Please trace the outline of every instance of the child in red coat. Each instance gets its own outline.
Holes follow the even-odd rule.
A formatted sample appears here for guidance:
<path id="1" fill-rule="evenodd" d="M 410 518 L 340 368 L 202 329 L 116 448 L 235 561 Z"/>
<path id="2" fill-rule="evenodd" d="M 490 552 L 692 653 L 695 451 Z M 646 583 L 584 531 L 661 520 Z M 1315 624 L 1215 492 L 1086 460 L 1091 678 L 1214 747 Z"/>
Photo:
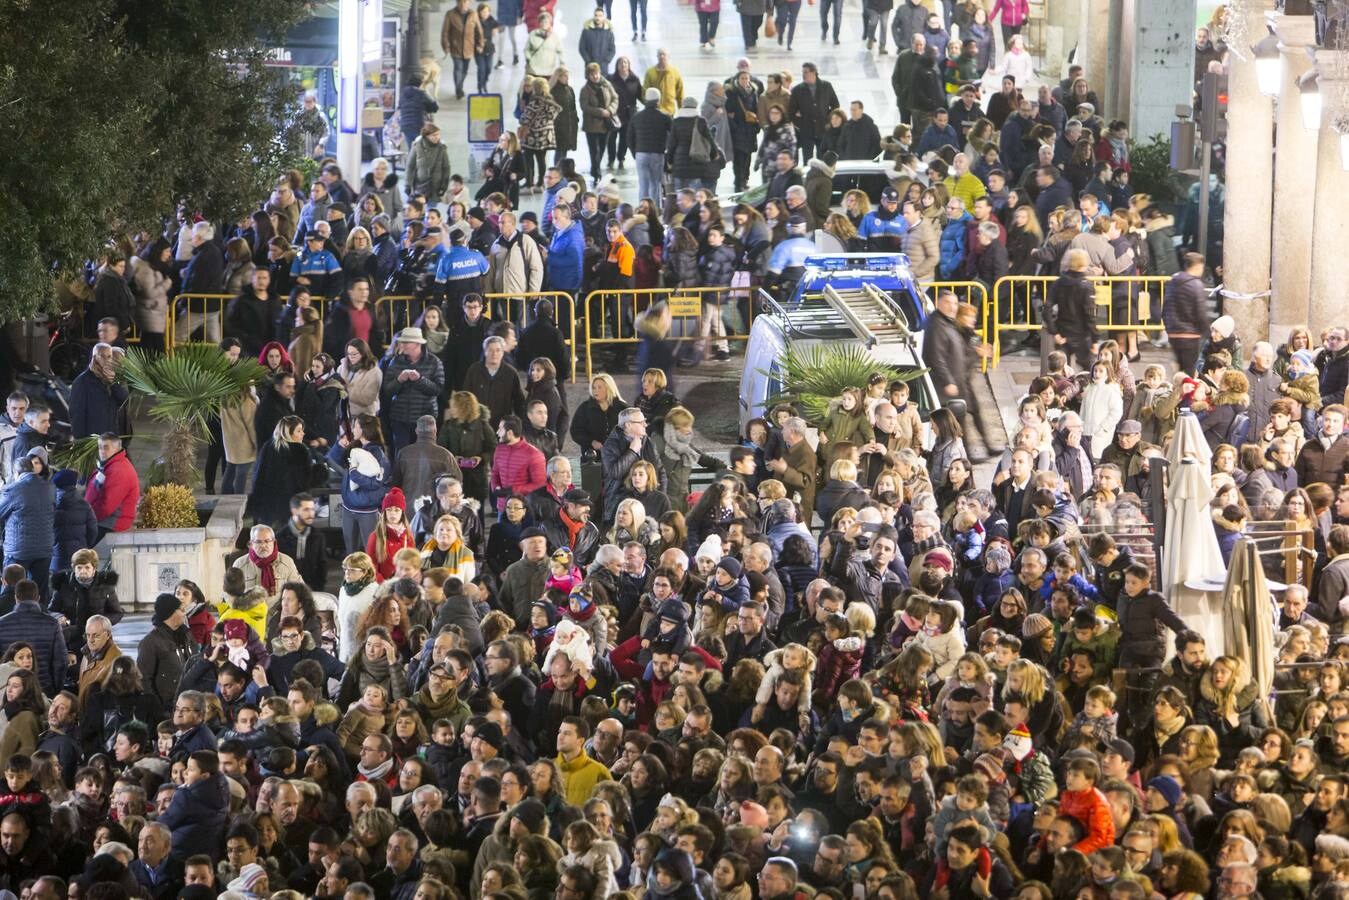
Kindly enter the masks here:
<path id="1" fill-rule="evenodd" d="M 860 636 L 852 633 L 850 624 L 844 616 L 836 613 L 828 617 L 824 624 L 825 642 L 820 651 L 815 684 L 816 695 L 832 699 L 841 685 L 851 679 L 859 677 L 865 640 Z"/>
<path id="2" fill-rule="evenodd" d="M 1065 789 L 1060 795 L 1059 813 L 1070 816 L 1082 823 L 1085 835 L 1073 848 L 1085 854 L 1113 845 L 1115 840 L 1115 828 L 1109 805 L 1103 793 L 1096 787 L 1101 775 L 1099 766 L 1093 759 L 1074 759 L 1069 762 L 1065 774 Z"/>

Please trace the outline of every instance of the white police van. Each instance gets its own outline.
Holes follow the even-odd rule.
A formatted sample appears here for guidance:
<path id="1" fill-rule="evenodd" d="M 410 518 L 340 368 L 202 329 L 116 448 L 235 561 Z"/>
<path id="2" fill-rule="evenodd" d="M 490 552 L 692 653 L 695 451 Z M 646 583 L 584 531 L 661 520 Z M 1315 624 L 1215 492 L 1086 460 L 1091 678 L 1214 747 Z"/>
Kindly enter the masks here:
<path id="1" fill-rule="evenodd" d="M 742 435 L 749 420 L 767 415 L 767 400 L 781 391 L 780 362 L 788 345 L 846 343 L 864 346 L 878 363 L 904 370 L 924 369 L 922 358 L 923 325 L 933 306 L 909 271 L 909 261 L 903 253 L 858 253 L 811 256 L 806 259 L 803 274 L 791 299 L 780 303 L 760 291 L 763 310 L 754 320 L 747 343 L 745 364 L 740 383 L 739 420 Z M 940 403 L 930 378 L 926 373 L 909 382 L 911 395 L 924 421 Z"/>

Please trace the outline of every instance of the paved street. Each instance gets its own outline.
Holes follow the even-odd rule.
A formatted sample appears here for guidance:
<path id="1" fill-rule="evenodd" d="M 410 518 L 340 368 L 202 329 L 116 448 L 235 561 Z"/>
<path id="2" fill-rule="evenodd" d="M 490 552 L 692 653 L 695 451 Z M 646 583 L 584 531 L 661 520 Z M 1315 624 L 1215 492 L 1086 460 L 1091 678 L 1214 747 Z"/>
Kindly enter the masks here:
<path id="1" fill-rule="evenodd" d="M 686 95 L 702 100 L 709 80 L 723 81 L 734 73 L 737 59 L 746 55 L 752 62 L 752 72 L 762 79 L 769 72 L 787 70 L 799 82 L 802 62 L 815 62 L 823 78 L 831 82 L 844 107 L 852 100 L 861 100 L 885 137 L 898 120 L 890 81 L 896 50 L 889 45 L 889 55 L 879 56 L 879 49 L 868 52 L 861 34 L 862 16 L 859 0 L 845 0 L 839 46 L 820 41 L 819 6 L 802 5 L 792 52 L 760 34 L 758 46 L 747 55 L 742 38 L 739 17 L 730 3 L 723 5 L 715 49 L 698 50 L 698 24 L 692 5 L 669 0 L 650 0 L 647 40 L 633 43 L 629 5 L 621 0 L 612 7 L 618 57 L 627 55 L 639 80 L 656 59 L 659 48 L 669 49 L 673 63 L 683 76 Z M 440 110 L 434 118 L 445 129 L 454 171 L 469 176 L 467 148 L 462 141 L 467 101 L 455 101 L 451 61 L 442 59 Z M 578 50 L 579 32 L 596 7 L 590 0 L 558 0 L 554 25 L 560 32 L 572 88 L 578 90 L 585 79 Z M 510 65 L 510 44 L 500 33 L 497 38 L 498 59 L 504 54 L 506 66 L 493 72 L 490 88 L 502 94 L 508 131 L 516 128 L 513 113 L 525 64 Z M 614 173 L 625 199 L 635 199 L 637 176 L 631 158 L 625 171 Z M 573 155 L 579 172 L 589 177 L 589 156 L 583 134 Z M 521 195 L 521 209 L 540 209 L 540 195 Z M 732 170 L 726 166 L 719 186 L 723 192 L 731 190 Z M 465 85 L 469 91 L 476 85 L 471 71 Z M 518 31 L 521 50 L 525 42 L 524 25 Z M 1001 35 L 994 28 L 995 37 L 1001 53 Z"/>

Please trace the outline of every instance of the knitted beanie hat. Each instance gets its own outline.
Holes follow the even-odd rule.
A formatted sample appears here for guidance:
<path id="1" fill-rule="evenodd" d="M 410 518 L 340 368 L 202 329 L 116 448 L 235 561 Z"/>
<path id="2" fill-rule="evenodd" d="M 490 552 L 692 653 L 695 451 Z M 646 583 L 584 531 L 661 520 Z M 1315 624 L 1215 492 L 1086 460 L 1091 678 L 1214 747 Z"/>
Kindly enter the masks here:
<path id="1" fill-rule="evenodd" d="M 1052 621 L 1041 613 L 1032 613 L 1025 618 L 1022 627 L 1022 637 L 1026 639 L 1035 638 L 1052 629 Z"/>

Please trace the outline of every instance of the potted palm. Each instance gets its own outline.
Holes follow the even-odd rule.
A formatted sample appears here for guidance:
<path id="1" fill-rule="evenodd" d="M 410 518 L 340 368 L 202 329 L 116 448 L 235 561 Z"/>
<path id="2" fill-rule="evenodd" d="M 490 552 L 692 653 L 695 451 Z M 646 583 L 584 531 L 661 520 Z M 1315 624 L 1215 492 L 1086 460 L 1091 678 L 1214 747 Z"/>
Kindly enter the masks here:
<path id="1" fill-rule="evenodd" d="M 209 422 L 266 376 L 264 368 L 251 358 L 233 361 L 215 344 L 190 344 L 176 348 L 172 356 L 149 353 L 134 347 L 118 363 L 117 378 L 129 388 L 132 401 L 150 421 L 164 425 L 157 459 L 142 473 L 142 493 L 139 520 L 132 531 L 107 535 L 102 544 L 123 585 L 130 585 L 129 596 L 148 602 L 161 592 L 171 592 L 179 579 L 189 578 L 201 585 L 209 597 L 218 596 L 223 576 L 225 554 L 234 549 L 243 522 L 244 497 L 223 496 L 200 506 L 192 491 L 201 480 L 199 453 L 210 438 Z M 88 474 L 97 458 L 90 445 L 97 439 L 86 437 L 61 451 L 54 460 Z"/>
<path id="2" fill-rule="evenodd" d="M 888 381 L 908 381 L 921 377 L 927 369 L 903 369 L 875 361 L 867 349 L 855 344 L 812 343 L 788 346 L 782 357 L 776 361 L 774 373 L 763 373 L 779 380 L 781 389 L 766 400 L 765 409 L 781 404 L 791 404 L 812 427 L 823 425 L 830 412 L 830 404 L 836 402 L 846 388 L 865 388 L 871 375 L 880 372 Z"/>

